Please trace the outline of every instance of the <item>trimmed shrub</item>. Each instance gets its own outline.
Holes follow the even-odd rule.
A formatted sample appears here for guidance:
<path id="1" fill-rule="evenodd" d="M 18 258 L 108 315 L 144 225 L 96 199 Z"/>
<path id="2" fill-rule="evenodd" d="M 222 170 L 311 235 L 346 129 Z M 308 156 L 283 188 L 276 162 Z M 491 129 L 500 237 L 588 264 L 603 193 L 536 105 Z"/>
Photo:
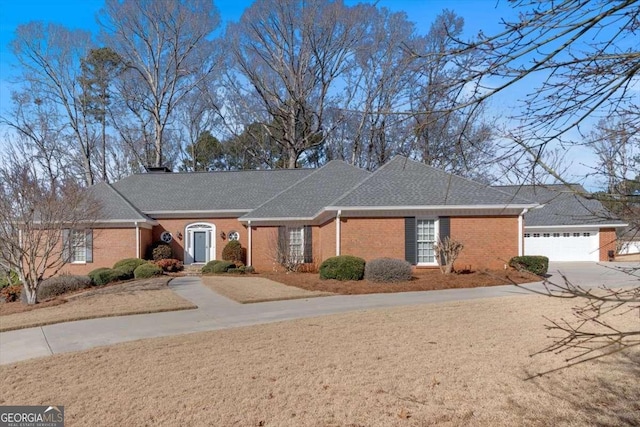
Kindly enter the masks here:
<path id="1" fill-rule="evenodd" d="M 13 302 L 20 300 L 21 295 L 22 291 L 22 285 L 10 285 L 0 288 L 0 297 L 4 301 L 8 303 Z"/>
<path id="2" fill-rule="evenodd" d="M 221 262 L 223 262 L 219 260 L 214 260 L 210 261 L 202 267 L 201 272 L 205 274 L 207 274 L 214 273 L 213 269 L 215 265 Z"/>
<path id="3" fill-rule="evenodd" d="M 61 276 L 52 277 L 45 280 L 41 283 L 37 290 L 37 299 L 40 301 L 71 292 L 91 287 L 92 283 L 92 279 L 88 276 L 76 275 L 59 275 Z"/>
<path id="4" fill-rule="evenodd" d="M 232 267 L 227 270 L 227 274 L 234 274 L 238 275 L 241 274 L 245 274 L 245 272 L 243 268 L 242 267 L 238 268 L 236 268 Z"/>
<path id="5" fill-rule="evenodd" d="M 239 241 L 235 240 L 230 240 L 223 249 L 222 254 L 222 260 L 229 261 L 238 262 L 243 263 L 243 249 Z"/>
<path id="6" fill-rule="evenodd" d="M 162 241 L 155 241 L 149 249 L 147 258 L 156 261 L 163 259 L 169 259 L 173 258 L 173 252 L 171 248 L 170 244 Z"/>
<path id="7" fill-rule="evenodd" d="M 139 279 L 152 278 L 150 277 L 158 276 L 163 274 L 162 268 L 157 265 L 153 263 L 145 263 L 136 268 L 134 272 L 134 278 Z"/>
<path id="8" fill-rule="evenodd" d="M 255 268 L 252 266 L 245 266 L 244 269 L 245 273 L 249 274 L 254 273 L 255 273 Z"/>
<path id="9" fill-rule="evenodd" d="M 362 258 L 346 255 L 329 258 L 320 265 L 320 279 L 353 280 L 360 280 L 363 278 L 365 267 L 365 262 Z"/>
<path id="10" fill-rule="evenodd" d="M 99 268 L 92 271 L 88 274 L 93 284 L 97 286 L 102 286 L 107 284 L 113 282 L 121 280 L 125 280 L 129 278 L 125 272 L 121 270 L 117 269 L 103 268 Z"/>
<path id="11" fill-rule="evenodd" d="M 226 273 L 231 268 L 235 269 L 235 265 L 233 262 L 227 261 L 220 261 L 213 266 L 213 270 L 212 272 L 216 274 Z"/>
<path id="12" fill-rule="evenodd" d="M 168 272 L 175 272 L 182 271 L 184 267 L 182 261 L 175 259 L 163 259 L 155 262 L 155 264 L 159 266 L 163 271 Z"/>
<path id="13" fill-rule="evenodd" d="M 404 260 L 388 258 L 378 258 L 370 261 L 366 263 L 364 277 L 367 280 L 375 282 L 397 282 L 410 280 L 412 276 L 412 269 L 411 264 Z"/>
<path id="14" fill-rule="evenodd" d="M 548 270 L 549 259 L 545 256 L 521 256 L 517 257 L 513 257 L 509 262 L 509 266 L 518 269 L 523 269 L 537 275 L 541 276 L 546 274 Z"/>
<path id="15" fill-rule="evenodd" d="M 1 288 L 12 285 L 21 285 L 20 280 L 17 273 L 16 272 L 12 270 L 10 271 L 0 270 L 0 288 Z"/>
<path id="16" fill-rule="evenodd" d="M 129 279 L 134 277 L 134 270 L 139 266 L 146 263 L 147 261 L 137 258 L 130 258 L 124 259 L 119 261 L 114 264 L 113 269 L 117 269 L 122 271 L 126 273 Z"/>

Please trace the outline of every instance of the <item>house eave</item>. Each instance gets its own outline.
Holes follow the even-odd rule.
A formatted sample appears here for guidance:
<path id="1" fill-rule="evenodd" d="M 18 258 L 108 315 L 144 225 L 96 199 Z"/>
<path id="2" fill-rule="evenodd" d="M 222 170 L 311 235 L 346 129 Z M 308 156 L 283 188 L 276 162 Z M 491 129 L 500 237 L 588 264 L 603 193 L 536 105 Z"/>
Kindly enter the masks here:
<path id="1" fill-rule="evenodd" d="M 237 218 L 251 211 L 251 209 L 230 209 L 228 210 L 178 210 L 156 211 L 144 211 L 145 214 L 153 218 L 158 219 L 187 218 Z"/>
<path id="2" fill-rule="evenodd" d="M 537 225 L 533 226 L 529 225 L 525 225 L 525 229 L 528 230 L 556 229 L 579 229 L 610 228 L 623 228 L 629 225 L 628 224 L 612 223 L 595 223 L 591 224 L 587 223 L 582 224 L 562 225 Z"/>

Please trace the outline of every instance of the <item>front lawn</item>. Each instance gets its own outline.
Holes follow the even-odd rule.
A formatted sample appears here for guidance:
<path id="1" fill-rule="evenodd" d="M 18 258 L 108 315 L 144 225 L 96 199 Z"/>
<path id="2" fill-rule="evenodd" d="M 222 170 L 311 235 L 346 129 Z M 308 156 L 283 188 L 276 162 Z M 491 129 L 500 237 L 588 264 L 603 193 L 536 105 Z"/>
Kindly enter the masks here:
<path id="1" fill-rule="evenodd" d="M 44 302 L 30 306 L 20 302 L 4 303 L 0 304 L 0 332 L 5 331 L 46 325 L 63 322 L 95 318 L 170 311 L 197 308 L 194 304 L 180 297 L 167 287 L 171 277 L 162 276 L 154 278 L 117 283 L 99 288 L 94 288 L 72 294 L 62 295 Z"/>
<path id="2" fill-rule="evenodd" d="M 318 274 L 310 273 L 262 272 L 258 276 L 270 279 L 274 281 L 312 291 L 328 292 L 347 295 L 361 294 L 403 292 L 445 289 L 481 287 L 527 283 L 541 281 L 539 277 L 532 274 L 511 269 L 503 270 L 479 271 L 467 273 L 457 273 L 446 275 L 442 274 L 439 269 L 415 270 L 411 281 L 392 283 L 376 283 L 365 280 L 355 281 L 321 280 Z"/>
<path id="3" fill-rule="evenodd" d="M 607 426 L 640 425 L 640 353 L 638 349 L 527 381 L 528 376 L 560 365 L 569 354 L 529 356 L 550 343 L 543 316 L 556 320 L 570 313 L 574 301 L 530 295 L 372 310 L 247 327 L 137 341 L 0 366 L 0 405 L 65 405 L 65 426 L 109 425 L 158 426 L 398 426 Z M 630 311 L 616 320 L 630 328 L 637 320 L 637 314 Z"/>

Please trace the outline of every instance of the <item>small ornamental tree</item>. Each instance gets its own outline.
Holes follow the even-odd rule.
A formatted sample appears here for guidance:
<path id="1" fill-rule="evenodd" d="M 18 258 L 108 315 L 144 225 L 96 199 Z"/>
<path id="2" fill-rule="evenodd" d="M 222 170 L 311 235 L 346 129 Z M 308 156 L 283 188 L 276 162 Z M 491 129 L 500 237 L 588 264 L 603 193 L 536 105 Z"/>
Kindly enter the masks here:
<path id="1" fill-rule="evenodd" d="M 90 189 L 83 189 L 73 182 L 53 179 L 45 180 L 39 175 L 30 162 L 22 161 L 7 155 L 0 166 L 0 262 L 5 268 L 16 272 L 22 285 L 27 304 L 35 304 L 37 300 L 37 290 L 45 278 L 56 275 L 69 260 L 69 253 L 72 248 L 63 242 L 65 234 L 70 230 L 90 230 L 101 208 L 92 197 Z"/>
<path id="2" fill-rule="evenodd" d="M 453 266 L 456 260 L 465 246 L 460 242 L 453 240 L 449 237 L 445 237 L 444 239 L 438 239 L 438 240 L 434 247 L 440 269 L 443 274 L 450 274 L 453 270 Z"/>

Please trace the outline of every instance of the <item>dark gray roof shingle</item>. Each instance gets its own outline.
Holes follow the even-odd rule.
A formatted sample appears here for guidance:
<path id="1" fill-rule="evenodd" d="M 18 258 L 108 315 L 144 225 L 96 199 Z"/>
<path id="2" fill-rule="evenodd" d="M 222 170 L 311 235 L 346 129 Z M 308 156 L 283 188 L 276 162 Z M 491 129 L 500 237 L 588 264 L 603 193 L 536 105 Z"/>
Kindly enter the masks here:
<path id="1" fill-rule="evenodd" d="M 248 211 L 256 208 L 280 192 L 313 172 L 308 169 L 294 169 L 292 170 L 261 170 L 182 173 L 149 173 L 133 175 L 113 184 L 114 188 L 133 204 L 142 212 L 209 211 Z"/>
<path id="2" fill-rule="evenodd" d="M 88 188 L 91 197 L 100 203 L 100 207 L 97 220 L 108 221 L 147 221 L 151 219 L 138 210 L 109 184 L 103 183 L 99 183 Z"/>
<path id="3" fill-rule="evenodd" d="M 397 156 L 388 163 L 383 166 L 339 200 L 335 202 L 333 206 L 344 207 L 438 206 L 505 205 L 531 205 L 535 203 L 517 196 L 483 184 L 460 177 L 401 156 Z"/>
<path id="4" fill-rule="evenodd" d="M 530 210 L 525 216 L 525 226 L 591 225 L 606 224 L 623 224 L 623 222 L 613 217 L 612 213 L 606 210 L 599 201 L 583 197 L 579 194 L 588 194 L 582 186 L 573 184 L 570 188 L 564 185 L 555 185 L 541 186 L 525 185 L 521 186 L 496 186 L 497 189 L 533 200 L 545 206 Z"/>
<path id="5" fill-rule="evenodd" d="M 352 187 L 367 177 L 371 173 L 338 160 L 330 162 L 282 192 L 256 209 L 245 215 L 243 219 L 297 218 L 313 218 L 324 208 L 328 206 L 338 198 L 344 194 L 346 190 Z"/>

